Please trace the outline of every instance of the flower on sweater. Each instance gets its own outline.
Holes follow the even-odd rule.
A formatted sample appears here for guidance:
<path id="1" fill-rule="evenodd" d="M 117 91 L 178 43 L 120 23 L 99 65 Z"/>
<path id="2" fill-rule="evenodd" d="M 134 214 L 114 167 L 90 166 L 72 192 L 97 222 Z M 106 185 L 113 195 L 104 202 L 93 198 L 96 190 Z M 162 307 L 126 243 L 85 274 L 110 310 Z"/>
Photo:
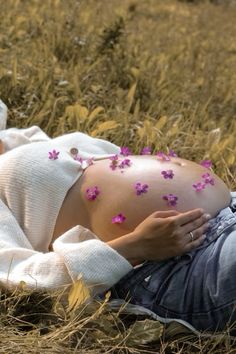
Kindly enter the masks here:
<path id="1" fill-rule="evenodd" d="M 130 167 L 131 165 L 132 164 L 130 159 L 125 159 L 122 161 L 121 162 L 118 166 L 119 168 L 124 169 L 126 167 Z"/>
<path id="2" fill-rule="evenodd" d="M 147 193 L 148 189 L 149 186 L 147 184 L 143 184 L 143 185 L 139 182 L 138 181 L 135 185 L 136 195 L 138 195 L 138 196 L 144 193 Z"/>
<path id="3" fill-rule="evenodd" d="M 72 158 L 75 160 L 81 163 L 83 162 L 83 158 L 77 154 Z"/>
<path id="4" fill-rule="evenodd" d="M 161 198 L 166 201 L 167 201 L 168 206 L 176 206 L 178 198 L 176 195 L 170 193 L 170 194 L 165 195 Z"/>
<path id="5" fill-rule="evenodd" d="M 117 167 L 118 163 L 118 159 L 119 159 L 118 155 L 114 155 L 108 158 L 112 161 L 111 162 L 109 166 L 112 170 L 115 170 Z"/>
<path id="6" fill-rule="evenodd" d="M 205 183 L 199 182 L 196 183 L 192 185 L 196 192 L 199 192 L 203 190 L 204 188 L 205 190 Z"/>
<path id="7" fill-rule="evenodd" d="M 209 184 L 213 185 L 215 184 L 215 180 L 214 179 L 209 173 L 206 173 L 202 175 L 202 177 L 204 181 L 205 184 Z"/>
<path id="8" fill-rule="evenodd" d="M 88 158 L 86 161 L 89 167 L 90 166 L 94 164 L 94 157 L 90 157 L 92 158 Z"/>
<path id="9" fill-rule="evenodd" d="M 156 153 L 156 155 L 158 158 L 159 159 L 163 161 L 170 161 L 171 160 L 170 157 L 163 152 L 161 151 L 160 151 Z"/>
<path id="10" fill-rule="evenodd" d="M 141 151 L 141 153 L 139 154 L 144 155 L 151 155 L 151 148 L 149 147 L 144 147 Z"/>
<path id="11" fill-rule="evenodd" d="M 200 162 L 200 165 L 208 169 L 210 169 L 212 166 L 212 161 L 210 160 L 204 160 Z"/>
<path id="12" fill-rule="evenodd" d="M 87 188 L 86 191 L 86 195 L 87 199 L 92 201 L 95 200 L 100 193 L 100 192 L 97 186 L 93 186 L 95 187 Z"/>
<path id="13" fill-rule="evenodd" d="M 129 147 L 123 146 L 125 147 L 121 147 L 120 150 L 120 154 L 124 156 L 127 156 L 132 154 L 130 150 L 129 151 Z"/>
<path id="14" fill-rule="evenodd" d="M 173 170 L 167 170 L 165 171 L 161 171 L 161 173 L 165 179 L 173 179 L 174 175 Z"/>
<path id="15" fill-rule="evenodd" d="M 49 153 L 49 159 L 54 160 L 58 159 L 58 155 L 60 154 L 59 150 L 58 153 L 55 149 L 50 152 Z"/>
<path id="16" fill-rule="evenodd" d="M 112 222 L 113 224 L 117 223 L 115 224 L 120 224 L 124 222 L 126 219 L 126 217 L 121 213 L 119 213 L 119 214 L 113 217 L 112 218 Z"/>

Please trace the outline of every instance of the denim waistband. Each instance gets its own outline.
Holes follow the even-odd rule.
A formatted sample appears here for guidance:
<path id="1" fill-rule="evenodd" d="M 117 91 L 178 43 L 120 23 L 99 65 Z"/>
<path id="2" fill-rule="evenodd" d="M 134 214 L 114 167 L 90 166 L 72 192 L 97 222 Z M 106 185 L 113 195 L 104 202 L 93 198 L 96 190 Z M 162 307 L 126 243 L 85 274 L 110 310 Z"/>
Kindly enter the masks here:
<path id="1" fill-rule="evenodd" d="M 209 227 L 207 231 L 206 232 L 206 238 L 202 244 L 199 247 L 186 254 L 192 257 L 195 253 L 196 252 L 201 249 L 208 246 L 210 243 L 214 241 L 219 237 L 229 228 L 233 225 L 236 224 L 236 192 L 231 192 L 231 202 L 229 206 L 223 209 L 213 218 L 207 223 L 209 223 Z"/>

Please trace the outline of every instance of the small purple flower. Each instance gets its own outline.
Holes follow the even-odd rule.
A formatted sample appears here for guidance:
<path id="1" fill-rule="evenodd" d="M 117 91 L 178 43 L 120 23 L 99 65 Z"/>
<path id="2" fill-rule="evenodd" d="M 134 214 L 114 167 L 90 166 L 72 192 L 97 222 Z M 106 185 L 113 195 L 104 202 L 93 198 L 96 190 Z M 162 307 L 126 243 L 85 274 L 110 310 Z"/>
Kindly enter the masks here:
<path id="1" fill-rule="evenodd" d="M 128 156 L 132 154 L 130 150 L 129 151 L 129 147 L 124 146 L 126 147 L 121 147 L 120 150 L 120 154 L 124 156 Z"/>
<path id="2" fill-rule="evenodd" d="M 77 154 L 72 158 L 75 160 L 81 163 L 83 162 L 83 158 L 81 157 Z"/>
<path id="3" fill-rule="evenodd" d="M 88 200 L 95 200 L 100 193 L 100 192 L 97 186 L 93 186 L 95 187 L 87 188 L 86 191 L 86 196 Z"/>
<path id="4" fill-rule="evenodd" d="M 115 224 L 119 224 L 123 223 L 126 219 L 126 217 L 121 213 L 119 213 L 119 214 L 113 217 L 112 218 L 112 223 Z"/>
<path id="5" fill-rule="evenodd" d="M 131 165 L 132 164 L 130 159 L 125 159 L 122 161 L 121 162 L 118 166 L 118 167 L 122 169 L 126 167 L 130 167 Z"/>
<path id="6" fill-rule="evenodd" d="M 141 152 L 140 154 L 143 155 L 151 155 L 151 148 L 149 147 L 144 147 Z"/>
<path id="7" fill-rule="evenodd" d="M 167 201 L 168 206 L 176 206 L 178 198 L 176 195 L 172 194 L 169 194 L 165 195 L 161 198 L 166 201 Z"/>
<path id="8" fill-rule="evenodd" d="M 206 173 L 202 175 L 203 180 L 204 178 L 204 182 L 205 184 L 209 184 L 214 185 L 215 184 L 215 180 L 214 179 L 209 173 Z"/>
<path id="9" fill-rule="evenodd" d="M 196 183 L 192 185 L 196 192 L 199 192 L 203 190 L 204 188 L 205 190 L 205 183 L 199 182 Z"/>
<path id="10" fill-rule="evenodd" d="M 147 184 L 143 184 L 143 185 L 139 182 L 138 181 L 135 185 L 136 195 L 140 195 L 144 193 L 147 193 L 148 189 L 149 186 Z"/>
<path id="11" fill-rule="evenodd" d="M 58 155 L 61 153 L 56 151 L 57 150 L 51 150 L 53 151 L 49 152 L 49 159 L 54 160 L 58 159 Z"/>
<path id="12" fill-rule="evenodd" d="M 163 152 L 161 151 L 160 151 L 156 153 L 156 156 L 163 161 L 170 161 L 171 160 L 170 157 Z"/>
<path id="13" fill-rule="evenodd" d="M 210 160 L 204 160 L 200 162 L 200 165 L 208 169 L 210 169 L 212 166 L 212 161 Z"/>
<path id="14" fill-rule="evenodd" d="M 90 166 L 94 164 L 94 157 L 90 157 L 92 158 L 88 158 L 86 161 L 89 167 Z"/>
<path id="15" fill-rule="evenodd" d="M 178 157 L 178 156 L 174 151 L 170 149 L 169 152 L 168 156 L 174 157 Z"/>
<path id="16" fill-rule="evenodd" d="M 111 162 L 109 166 L 112 170 L 115 170 L 117 167 L 118 163 L 118 159 L 119 159 L 118 155 L 114 155 L 108 158 L 112 161 Z"/>
<path id="17" fill-rule="evenodd" d="M 173 170 L 168 170 L 164 171 L 161 171 L 161 173 L 165 179 L 173 179 L 174 175 L 174 174 Z"/>

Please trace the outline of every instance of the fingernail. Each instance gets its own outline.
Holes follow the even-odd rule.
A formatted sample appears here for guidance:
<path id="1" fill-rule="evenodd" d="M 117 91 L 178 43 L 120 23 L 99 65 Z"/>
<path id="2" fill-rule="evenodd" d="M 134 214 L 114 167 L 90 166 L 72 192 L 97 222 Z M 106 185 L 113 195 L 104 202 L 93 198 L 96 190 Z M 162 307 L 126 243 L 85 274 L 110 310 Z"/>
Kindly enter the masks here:
<path id="1" fill-rule="evenodd" d="M 211 215 L 206 213 L 205 215 L 204 213 L 204 217 L 206 220 L 210 220 L 211 219 Z"/>

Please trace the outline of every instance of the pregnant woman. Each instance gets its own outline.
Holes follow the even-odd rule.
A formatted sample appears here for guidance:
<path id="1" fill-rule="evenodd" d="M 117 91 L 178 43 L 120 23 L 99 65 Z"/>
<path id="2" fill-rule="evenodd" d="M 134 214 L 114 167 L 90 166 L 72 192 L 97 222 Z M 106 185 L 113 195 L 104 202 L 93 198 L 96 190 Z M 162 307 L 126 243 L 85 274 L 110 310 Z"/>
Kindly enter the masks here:
<path id="1" fill-rule="evenodd" d="M 160 316 L 186 320 L 198 329 L 223 329 L 229 320 L 235 321 L 233 310 L 236 294 L 235 274 L 236 220 L 234 209 L 236 199 L 223 182 L 209 168 L 207 164 L 200 165 L 174 156 L 173 152 L 167 155 L 161 152 L 153 156 L 148 155 L 134 156 L 129 154 L 126 148 L 121 149 L 117 146 L 104 140 L 92 138 L 82 133 L 72 133 L 53 139 L 48 138 L 37 126 L 26 129 L 11 129 L 0 131 L 0 172 L 0 280 L 4 287 L 16 287 L 22 280 L 31 288 L 49 289 L 67 285 L 76 280 L 81 273 L 94 294 L 101 294 L 111 287 L 113 298 L 129 299 L 132 303 L 144 306 Z"/>

